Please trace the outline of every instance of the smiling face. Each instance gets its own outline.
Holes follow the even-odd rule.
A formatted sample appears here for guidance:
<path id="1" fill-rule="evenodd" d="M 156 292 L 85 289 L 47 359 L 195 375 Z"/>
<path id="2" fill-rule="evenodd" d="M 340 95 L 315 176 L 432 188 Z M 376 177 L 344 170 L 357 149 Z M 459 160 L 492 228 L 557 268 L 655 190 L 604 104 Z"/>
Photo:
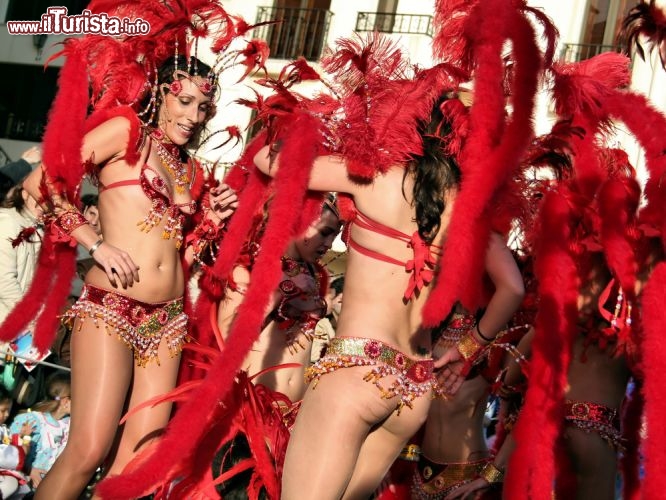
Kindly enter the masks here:
<path id="1" fill-rule="evenodd" d="M 341 223 L 338 217 L 329 210 L 324 209 L 320 218 L 307 229 L 305 233 L 294 242 L 296 251 L 301 259 L 307 262 L 314 262 L 323 256 L 332 246 L 334 240 L 341 228 Z"/>
<path id="2" fill-rule="evenodd" d="M 163 102 L 159 109 L 158 122 L 166 135 L 174 144 L 182 146 L 188 143 L 192 137 L 208 118 L 212 105 L 211 98 L 202 93 L 198 86 L 189 79 L 183 78 L 179 80 L 181 87 L 178 94 L 167 92 L 164 96 Z"/>

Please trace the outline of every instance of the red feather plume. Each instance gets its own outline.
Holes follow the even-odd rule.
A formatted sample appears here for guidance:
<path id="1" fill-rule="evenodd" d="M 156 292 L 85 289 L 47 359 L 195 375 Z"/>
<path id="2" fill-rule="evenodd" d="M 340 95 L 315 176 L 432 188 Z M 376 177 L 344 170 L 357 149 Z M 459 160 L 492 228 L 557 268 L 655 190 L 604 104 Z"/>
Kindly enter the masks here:
<path id="1" fill-rule="evenodd" d="M 618 36 L 619 41 L 626 43 L 629 55 L 635 49 L 641 59 L 645 60 L 645 50 L 641 43 L 641 38 L 646 40 L 648 47 L 648 53 L 656 48 L 659 54 L 662 68 L 666 70 L 666 12 L 656 5 L 656 0 L 649 0 L 649 3 L 644 0 L 640 0 L 638 4 L 631 9 L 623 21 L 621 30 Z"/>

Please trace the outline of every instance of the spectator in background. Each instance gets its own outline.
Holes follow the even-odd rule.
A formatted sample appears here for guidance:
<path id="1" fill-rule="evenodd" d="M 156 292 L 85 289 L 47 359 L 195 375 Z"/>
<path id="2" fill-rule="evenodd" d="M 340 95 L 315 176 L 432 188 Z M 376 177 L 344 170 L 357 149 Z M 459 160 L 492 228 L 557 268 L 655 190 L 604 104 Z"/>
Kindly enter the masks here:
<path id="1" fill-rule="evenodd" d="M 41 151 L 38 146 L 34 146 L 25 151 L 19 160 L 8 163 L 0 168 L 0 203 L 3 203 L 7 195 L 12 188 L 20 183 L 31 171 L 33 166 L 41 161 Z"/>
<path id="2" fill-rule="evenodd" d="M 71 388 L 69 374 L 56 373 L 47 380 L 46 399 L 38 403 L 30 411 L 18 414 L 10 428 L 12 433 L 20 433 L 27 423 L 32 426 L 31 439 L 31 449 L 26 458 L 26 465 L 29 470 L 30 477 L 33 487 L 37 488 L 45 474 L 51 467 L 66 445 L 69 433 L 71 398 Z"/>
<path id="3" fill-rule="evenodd" d="M 9 192 L 0 211 L 0 324 L 4 320 L 15 305 L 23 296 L 31 283 L 41 244 L 40 234 L 41 230 L 38 225 L 42 212 L 35 199 L 23 188 L 18 186 Z M 23 230 L 25 236 L 24 241 L 14 246 L 13 242 Z"/>
<path id="4" fill-rule="evenodd" d="M 326 299 L 327 305 L 327 315 L 318 322 L 315 331 L 315 335 L 312 344 L 310 360 L 313 364 L 320 358 L 322 351 L 328 344 L 335 335 L 335 331 L 340 313 L 342 304 L 344 281 L 344 276 L 341 276 L 331 281 Z"/>
<path id="5" fill-rule="evenodd" d="M 29 437 L 34 428 L 28 421 L 23 425 L 18 433 L 11 434 L 6 424 L 12 409 L 14 401 L 4 389 L 0 387 L 0 499 L 19 498 L 30 492 L 26 477 L 22 471 L 26 454 L 30 451 L 31 442 Z"/>
<path id="6" fill-rule="evenodd" d="M 101 226 L 99 212 L 97 205 L 98 205 L 98 194 L 85 194 L 81 196 L 82 208 L 82 213 L 90 225 L 95 231 L 97 234 L 101 234 Z"/>
<path id="7" fill-rule="evenodd" d="M 86 274 L 95 264 L 94 258 L 91 257 L 86 249 L 82 245 L 78 245 L 77 250 L 77 271 L 72 283 L 72 287 L 70 293 L 70 297 L 78 298 L 81 294 L 84 280 Z M 98 194 L 85 194 L 81 196 L 82 214 L 96 233 L 101 237 L 101 225 L 98 207 Z"/>

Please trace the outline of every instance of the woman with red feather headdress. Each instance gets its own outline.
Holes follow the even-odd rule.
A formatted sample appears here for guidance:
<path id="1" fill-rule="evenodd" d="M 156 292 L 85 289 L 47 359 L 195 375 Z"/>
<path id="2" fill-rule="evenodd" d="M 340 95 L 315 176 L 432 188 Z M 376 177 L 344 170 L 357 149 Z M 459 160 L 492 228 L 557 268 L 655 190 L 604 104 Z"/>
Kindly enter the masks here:
<path id="1" fill-rule="evenodd" d="M 75 498 L 81 493 L 95 471 L 105 459 L 104 474 L 118 475 L 137 451 L 159 436 L 170 417 L 171 405 L 164 405 L 131 416 L 118 432 L 118 424 L 123 411 L 173 388 L 178 374 L 181 347 L 188 339 L 188 318 L 184 308 L 185 268 L 206 244 L 184 237 L 186 217 L 196 214 L 199 225 L 209 231 L 195 230 L 199 240 L 217 237 L 222 220 L 230 214 L 236 202 L 236 194 L 226 186 L 212 183 L 202 190 L 202 169 L 186 155 L 185 147 L 194 144 L 214 111 L 218 72 L 239 62 L 249 69 L 266 54 L 255 41 L 244 50 L 227 52 L 230 43 L 246 33 L 251 26 L 227 14 L 219 4 L 202 0 L 179 1 L 147 0 L 123 3 L 98 0 L 87 6 L 94 13 L 143 19 L 152 26 L 149 35 L 121 37 L 91 35 L 66 41 L 61 55 L 67 57 L 60 76 L 59 89 L 44 137 L 44 164 L 25 181 L 25 186 L 47 209 L 47 232 L 34 285 L 3 326 L 3 335 L 13 335 L 33 314 L 37 316 L 34 342 L 41 351 L 47 349 L 74 267 L 74 248 L 81 243 L 98 264 L 87 274 L 81 298 L 63 317 L 72 324 L 72 393 L 76 402 L 72 408 L 72 423 L 67 447 L 40 485 L 35 498 Z M 86 221 L 76 201 L 84 174 L 96 180 L 100 189 L 99 208 L 103 229 L 101 238 Z M 210 34 L 214 37 L 213 51 L 219 56 L 212 68 L 196 59 L 196 42 L 187 42 Z"/>
<path id="2" fill-rule="evenodd" d="M 287 451 L 283 476 L 282 498 L 319 498 L 364 497 L 372 493 L 408 439 L 419 429 L 427 414 L 430 396 L 439 390 L 433 374 L 431 331 L 422 325 L 421 314 L 430 294 L 459 181 L 459 166 L 446 144 L 462 139 L 451 132 L 453 115 L 460 111 L 450 93 L 457 87 L 459 72 L 443 66 L 419 72 L 410 80 L 402 73 L 400 54 L 376 37 L 364 46 L 345 41 L 322 62 L 327 70 L 338 73 L 338 84 L 344 81 L 341 101 L 345 116 L 337 135 L 342 150 L 314 160 L 307 188 L 345 193 L 350 226 L 348 241 L 350 249 L 346 272 L 345 299 L 336 334 L 321 359 L 305 373 L 310 385 L 299 411 Z M 495 295 L 480 319 L 486 338 L 470 330 L 456 345 L 472 365 L 506 323 L 520 302 L 521 292 L 506 293 L 510 287 L 498 286 L 502 291 Z M 262 172 L 279 176 L 288 143 L 273 156 L 267 146 L 255 156 L 255 163 Z M 510 255 L 493 262 L 494 277 L 511 275 L 505 268 L 513 262 Z M 500 245 L 489 252 L 497 258 L 502 253 Z M 518 271 L 516 290 L 523 290 Z M 300 472 L 307 466 L 309 472 L 306 478 Z M 339 435 L 347 436 L 342 446 Z"/>
<path id="3" fill-rule="evenodd" d="M 618 54 L 607 53 L 577 64 L 559 64 L 552 67 L 555 108 L 572 132 L 568 139 L 573 171 L 545 193 L 537 219 L 529 231 L 538 284 L 539 306 L 529 371 L 530 379 L 523 408 L 513 433 L 518 445 L 509 463 L 506 494 L 512 498 L 551 498 L 554 484 L 558 496 L 584 498 L 614 498 L 618 445 L 628 445 L 622 459 L 624 498 L 637 498 L 641 489 L 646 498 L 659 498 L 663 493 L 661 474 L 654 468 L 662 451 L 652 440 L 664 432 L 658 388 L 664 353 L 659 331 L 663 316 L 653 308 L 655 297 L 664 297 L 664 286 L 659 275 L 664 269 L 663 238 L 665 197 L 662 182 L 666 162 L 663 154 L 666 119 L 641 96 L 626 89 L 629 82 L 629 59 Z M 644 149 L 648 176 L 643 190 L 624 151 L 605 148 L 606 135 L 616 121 L 622 121 Z M 646 478 L 643 484 L 638 479 L 638 452 L 641 408 L 644 403 L 648 434 L 644 447 Z M 643 380 L 643 390 L 635 392 L 625 411 L 621 439 L 619 426 L 621 405 L 630 374 Z M 562 435 L 565 453 L 554 453 Z M 642 197 L 646 204 L 639 210 Z"/>

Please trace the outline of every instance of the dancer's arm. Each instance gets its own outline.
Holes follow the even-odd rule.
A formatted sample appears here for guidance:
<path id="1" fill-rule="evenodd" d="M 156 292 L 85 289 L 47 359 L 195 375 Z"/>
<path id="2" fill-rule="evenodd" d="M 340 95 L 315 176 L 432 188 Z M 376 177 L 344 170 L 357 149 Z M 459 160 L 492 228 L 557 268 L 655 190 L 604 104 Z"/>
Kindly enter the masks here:
<path id="1" fill-rule="evenodd" d="M 353 194 L 359 185 L 355 183 L 348 177 L 346 165 L 344 159 L 338 156 L 331 155 L 317 157 L 313 164 L 308 185 L 308 188 L 315 191 L 336 192 L 341 192 Z M 265 146 L 254 156 L 254 163 L 260 171 L 270 176 L 274 176 L 279 169 L 280 155 L 278 152 L 271 161 L 271 152 L 269 146 Z"/>
<path id="2" fill-rule="evenodd" d="M 250 284 L 250 271 L 242 266 L 236 266 L 232 272 L 233 285 L 227 285 L 223 297 L 218 305 L 218 326 L 223 339 L 226 340 L 231 329 L 239 307 L 243 301 L 246 292 Z M 273 291 L 266 309 L 265 318 L 275 308 L 280 298 L 279 291 Z"/>
<path id="3" fill-rule="evenodd" d="M 104 242 L 76 208 L 55 189 L 54 180 L 47 178 L 43 163 L 40 168 L 36 168 L 26 179 L 23 186 L 35 199 L 40 201 L 46 210 L 53 210 L 56 219 L 70 215 L 69 219 L 82 221 L 74 224 L 73 229 L 63 228 L 70 237 L 90 251 L 95 261 L 103 267 L 111 284 L 116 286 L 116 275 L 124 288 L 139 280 L 138 268 L 128 253 Z M 127 148 L 130 134 L 130 121 L 122 117 L 115 117 L 101 124 L 86 134 L 83 140 L 81 162 L 92 159 L 98 165 L 122 156 Z M 44 200 L 41 188 L 44 184 L 49 192 L 49 200 Z M 141 159 L 145 161 L 145 152 Z"/>
<path id="4" fill-rule="evenodd" d="M 461 348 L 462 342 L 448 349 L 435 363 L 435 368 L 443 368 L 437 376 L 446 393 L 452 395 L 456 393 L 464 381 L 465 377 L 471 366 L 476 360 L 484 347 L 494 340 L 497 335 L 506 325 L 520 305 L 524 295 L 524 286 L 520 272 L 511 253 L 497 233 L 492 232 L 485 260 L 486 271 L 495 286 L 495 291 L 477 324 L 475 330 L 463 338 L 465 349 Z"/>

